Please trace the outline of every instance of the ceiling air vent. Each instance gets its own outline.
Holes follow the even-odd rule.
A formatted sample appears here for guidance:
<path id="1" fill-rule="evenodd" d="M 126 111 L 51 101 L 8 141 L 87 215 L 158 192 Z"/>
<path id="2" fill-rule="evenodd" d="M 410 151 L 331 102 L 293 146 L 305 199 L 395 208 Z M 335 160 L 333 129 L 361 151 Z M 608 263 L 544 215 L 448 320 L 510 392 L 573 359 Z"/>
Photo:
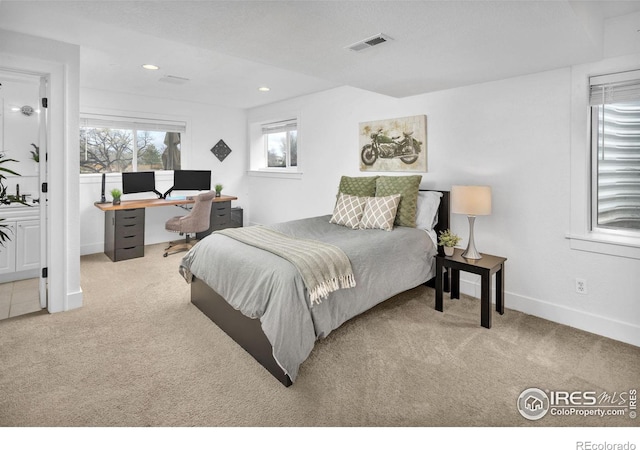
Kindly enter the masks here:
<path id="1" fill-rule="evenodd" d="M 381 44 L 393 39 L 388 36 L 381 33 L 376 35 L 375 35 L 363 40 L 350 45 L 345 48 L 354 51 L 361 51 L 374 46 Z"/>
<path id="2" fill-rule="evenodd" d="M 191 80 L 183 77 L 168 75 L 164 77 L 159 79 L 159 81 L 164 82 L 171 84 L 182 85 L 187 83 Z"/>

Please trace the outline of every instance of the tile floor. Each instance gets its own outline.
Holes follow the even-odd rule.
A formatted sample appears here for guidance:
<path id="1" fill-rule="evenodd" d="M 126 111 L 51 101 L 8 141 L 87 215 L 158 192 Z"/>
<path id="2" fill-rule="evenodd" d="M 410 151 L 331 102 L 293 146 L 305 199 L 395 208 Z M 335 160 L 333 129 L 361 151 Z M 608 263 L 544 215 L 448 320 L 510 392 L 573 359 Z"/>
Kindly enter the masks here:
<path id="1" fill-rule="evenodd" d="M 30 279 L 17 281 L 0 284 L 0 320 L 21 315 L 39 311 L 41 310 L 39 299 L 39 278 Z"/>

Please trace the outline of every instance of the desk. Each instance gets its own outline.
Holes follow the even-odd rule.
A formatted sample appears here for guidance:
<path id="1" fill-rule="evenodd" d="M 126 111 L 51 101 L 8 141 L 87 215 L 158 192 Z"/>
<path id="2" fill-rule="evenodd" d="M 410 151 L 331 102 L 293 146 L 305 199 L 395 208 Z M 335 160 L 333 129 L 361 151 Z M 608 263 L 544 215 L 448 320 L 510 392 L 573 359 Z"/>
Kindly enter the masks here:
<path id="1" fill-rule="evenodd" d="M 496 309 L 500 315 L 504 314 L 504 264 L 507 258 L 484 254 L 480 260 L 473 260 L 462 257 L 463 249 L 456 248 L 453 256 L 436 255 L 436 296 L 435 307 L 437 311 L 443 312 L 443 268 L 451 268 L 451 299 L 459 298 L 460 284 L 460 270 L 481 275 L 481 325 L 486 328 L 491 328 L 491 275 L 496 274 L 496 287 L 495 291 L 496 303 Z"/>
<path id="2" fill-rule="evenodd" d="M 104 252 L 113 262 L 144 256 L 145 209 L 151 207 L 187 205 L 194 203 L 194 199 L 185 198 L 151 199 L 146 199 L 122 201 L 118 206 L 111 203 L 93 203 L 96 207 L 105 212 L 105 229 Z M 222 195 L 212 200 L 210 226 L 208 230 L 201 233 L 197 233 L 196 237 L 200 239 L 216 230 L 233 226 L 231 222 L 231 201 L 238 198 L 234 196 Z"/>

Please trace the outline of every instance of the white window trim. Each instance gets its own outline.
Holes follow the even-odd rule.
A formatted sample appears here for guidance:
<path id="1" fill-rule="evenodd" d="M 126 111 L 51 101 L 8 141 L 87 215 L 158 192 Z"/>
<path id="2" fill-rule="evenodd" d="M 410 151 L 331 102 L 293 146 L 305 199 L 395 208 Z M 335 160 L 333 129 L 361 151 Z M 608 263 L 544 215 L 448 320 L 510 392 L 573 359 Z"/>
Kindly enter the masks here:
<path id="1" fill-rule="evenodd" d="M 303 173 L 303 162 L 304 156 L 300 151 L 304 137 L 301 138 L 301 125 L 302 123 L 301 114 L 298 110 L 285 113 L 280 113 L 259 118 L 250 118 L 248 124 L 249 152 L 247 176 L 258 177 L 288 179 L 302 179 Z M 271 123 L 288 121 L 289 120 L 296 119 L 298 153 L 297 156 L 297 166 L 293 167 L 281 168 L 266 167 L 266 153 L 262 130 L 263 126 Z"/>
<path id="2" fill-rule="evenodd" d="M 570 170 L 571 186 L 570 230 L 565 236 L 570 242 L 571 249 L 634 259 L 640 259 L 640 238 L 595 230 L 591 231 L 591 207 L 592 203 L 591 138 L 589 95 L 591 77 L 613 73 L 629 71 L 638 69 L 637 57 L 632 56 L 605 60 L 598 63 L 573 66 L 571 72 L 571 166 Z"/>
<path id="3" fill-rule="evenodd" d="M 302 179 L 303 172 L 296 170 L 290 170 L 267 168 L 251 170 L 247 171 L 248 176 L 257 177 L 275 178 L 290 179 Z"/>
<path id="4" fill-rule="evenodd" d="M 291 130 L 290 127 L 292 123 L 295 123 L 295 129 L 297 132 L 297 121 L 294 119 L 289 122 L 289 126 L 283 126 L 281 130 L 277 131 L 286 133 L 285 145 L 286 143 L 285 154 L 286 159 L 284 168 L 278 167 L 273 167 L 267 166 L 266 169 L 281 169 L 292 170 L 297 168 L 297 163 L 295 167 L 291 165 L 291 145 L 290 134 Z M 265 136 L 272 133 L 265 131 L 264 127 L 262 132 L 264 144 L 264 157 L 268 165 L 269 151 L 269 146 L 268 141 Z"/>

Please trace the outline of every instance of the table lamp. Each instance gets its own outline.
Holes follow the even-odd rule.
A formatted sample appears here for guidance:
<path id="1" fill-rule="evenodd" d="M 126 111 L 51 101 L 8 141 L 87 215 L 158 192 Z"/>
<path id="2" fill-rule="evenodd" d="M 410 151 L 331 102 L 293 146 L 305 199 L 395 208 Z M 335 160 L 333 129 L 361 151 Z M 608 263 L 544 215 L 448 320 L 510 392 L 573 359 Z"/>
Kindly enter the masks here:
<path id="1" fill-rule="evenodd" d="M 451 195 L 452 201 L 451 212 L 457 214 L 467 214 L 469 222 L 469 238 L 467 247 L 465 251 L 462 255 L 464 258 L 477 260 L 483 258 L 476 249 L 474 239 L 474 224 L 476 216 L 483 215 L 491 215 L 491 188 L 488 186 L 452 186 Z"/>

